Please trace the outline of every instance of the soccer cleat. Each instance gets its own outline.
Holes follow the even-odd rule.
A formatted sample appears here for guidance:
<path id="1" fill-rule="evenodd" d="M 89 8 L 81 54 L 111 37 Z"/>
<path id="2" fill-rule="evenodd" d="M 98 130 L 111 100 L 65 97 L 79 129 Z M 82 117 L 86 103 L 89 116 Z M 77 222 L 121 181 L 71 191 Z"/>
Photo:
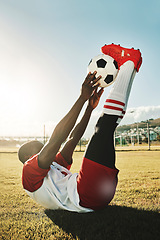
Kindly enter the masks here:
<path id="1" fill-rule="evenodd" d="M 137 71 L 138 72 L 140 67 L 142 63 L 142 59 L 140 49 L 136 50 L 133 48 L 130 49 L 122 47 L 119 45 L 113 44 L 113 43 L 109 45 L 104 45 L 101 49 L 102 53 L 110 56 L 116 60 L 118 64 L 118 69 L 120 69 L 120 66 L 125 63 L 125 62 L 130 60 L 134 62 L 135 68 Z"/>

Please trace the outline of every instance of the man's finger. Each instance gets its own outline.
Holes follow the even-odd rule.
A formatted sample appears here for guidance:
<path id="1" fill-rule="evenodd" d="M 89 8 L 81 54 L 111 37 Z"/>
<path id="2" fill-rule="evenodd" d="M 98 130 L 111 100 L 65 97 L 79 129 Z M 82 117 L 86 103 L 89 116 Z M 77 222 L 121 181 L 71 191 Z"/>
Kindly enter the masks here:
<path id="1" fill-rule="evenodd" d="M 94 87 L 93 85 L 93 90 L 95 90 L 95 88 L 97 92 L 97 90 L 100 85 L 100 83 L 97 83 Z"/>
<path id="2" fill-rule="evenodd" d="M 93 84 L 97 83 L 101 78 L 103 76 L 99 75 L 98 77 L 93 80 Z"/>
<path id="3" fill-rule="evenodd" d="M 92 88 L 94 89 L 93 95 L 96 95 L 97 94 L 97 90 L 99 86 L 99 84 L 98 84 Z"/>
<path id="4" fill-rule="evenodd" d="M 85 84 L 90 83 L 94 81 L 94 79 L 96 79 L 95 75 L 96 75 L 97 72 L 95 70 L 93 73 L 89 72 L 84 82 Z"/>
<path id="5" fill-rule="evenodd" d="M 103 92 L 104 92 L 104 88 L 102 88 L 97 92 L 99 93 L 97 93 L 100 98 Z"/>

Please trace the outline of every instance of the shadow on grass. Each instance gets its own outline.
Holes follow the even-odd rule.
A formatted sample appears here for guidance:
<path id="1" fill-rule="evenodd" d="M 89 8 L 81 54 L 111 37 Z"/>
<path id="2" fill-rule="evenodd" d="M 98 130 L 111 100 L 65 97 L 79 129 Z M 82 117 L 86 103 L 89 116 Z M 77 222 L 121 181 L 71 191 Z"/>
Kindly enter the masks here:
<path id="1" fill-rule="evenodd" d="M 54 210 L 45 210 L 46 215 L 57 225 L 62 228 L 65 232 L 70 233 L 75 237 L 79 237 L 79 239 L 92 240 L 118 240 L 126 240 L 135 239 L 140 240 L 145 239 L 145 240 L 149 239 L 160 240 L 160 214 L 155 212 L 149 211 L 139 210 L 131 208 L 126 207 L 114 206 L 109 206 L 105 209 L 100 211 L 89 213 L 77 213 L 60 210 L 52 211 Z"/>

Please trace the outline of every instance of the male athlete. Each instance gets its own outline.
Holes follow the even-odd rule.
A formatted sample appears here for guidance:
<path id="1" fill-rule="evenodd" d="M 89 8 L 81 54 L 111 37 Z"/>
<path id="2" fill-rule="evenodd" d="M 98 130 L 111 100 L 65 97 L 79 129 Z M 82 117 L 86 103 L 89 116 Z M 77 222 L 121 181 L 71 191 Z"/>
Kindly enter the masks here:
<path id="1" fill-rule="evenodd" d="M 138 50 L 124 48 L 119 45 L 111 44 L 102 47 L 102 53 L 112 57 L 118 62 L 119 72 L 117 78 L 104 105 L 102 114 L 96 125 L 95 131 L 89 143 L 85 153 L 79 173 L 72 174 L 69 170 L 71 166 L 73 152 L 76 146 L 83 134 L 88 124 L 92 111 L 97 107 L 100 98 L 103 92 L 103 88 L 99 89 L 95 85 L 102 76 L 95 77 L 96 72 L 88 74 L 82 86 L 81 92 L 80 96 L 66 116 L 60 121 L 54 130 L 48 142 L 44 147 L 42 143 L 35 141 L 31 141 L 21 146 L 18 153 L 20 161 L 24 163 L 22 177 L 23 186 L 28 195 L 45 208 L 54 209 L 61 209 L 80 212 L 87 212 L 100 209 L 106 207 L 113 198 L 116 190 L 118 170 L 115 166 L 115 153 L 113 137 L 115 129 L 123 117 L 125 113 L 132 84 L 136 71 L 138 72 L 142 62 L 141 52 Z M 86 101 L 88 102 L 85 112 L 81 120 L 73 130 L 73 128 L 83 106 Z M 62 144 L 69 135 L 69 139 L 61 151 L 58 152 Z"/>

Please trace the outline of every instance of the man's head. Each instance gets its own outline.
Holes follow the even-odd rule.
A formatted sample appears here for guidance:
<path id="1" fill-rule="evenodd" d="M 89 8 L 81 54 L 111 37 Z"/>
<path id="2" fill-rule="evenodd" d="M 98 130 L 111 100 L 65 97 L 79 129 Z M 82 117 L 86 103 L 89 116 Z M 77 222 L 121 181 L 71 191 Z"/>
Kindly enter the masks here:
<path id="1" fill-rule="evenodd" d="M 21 146 L 18 152 L 18 156 L 20 161 L 24 164 L 25 162 L 26 161 L 31 157 L 36 154 L 40 152 L 40 151 L 44 145 L 40 142 L 35 140 L 33 141 L 31 141 L 26 143 Z"/>

